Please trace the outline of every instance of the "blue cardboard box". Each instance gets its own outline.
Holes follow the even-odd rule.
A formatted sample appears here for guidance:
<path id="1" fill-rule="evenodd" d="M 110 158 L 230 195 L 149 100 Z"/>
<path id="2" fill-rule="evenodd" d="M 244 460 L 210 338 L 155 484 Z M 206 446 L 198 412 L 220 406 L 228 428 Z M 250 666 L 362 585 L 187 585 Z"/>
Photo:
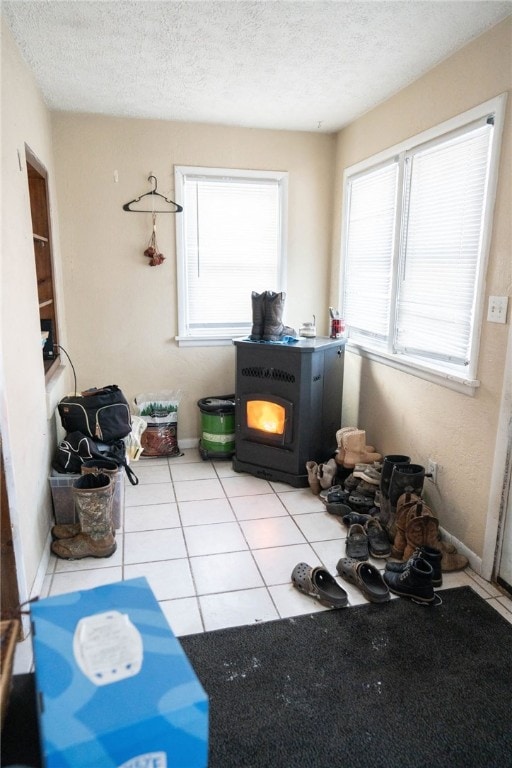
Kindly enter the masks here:
<path id="1" fill-rule="evenodd" d="M 34 656 L 42 752 L 47 768 L 194 768 L 207 766 L 208 736 L 208 699 L 178 641 L 172 632 L 145 578 L 137 578 L 118 583 L 43 599 L 31 605 Z"/>

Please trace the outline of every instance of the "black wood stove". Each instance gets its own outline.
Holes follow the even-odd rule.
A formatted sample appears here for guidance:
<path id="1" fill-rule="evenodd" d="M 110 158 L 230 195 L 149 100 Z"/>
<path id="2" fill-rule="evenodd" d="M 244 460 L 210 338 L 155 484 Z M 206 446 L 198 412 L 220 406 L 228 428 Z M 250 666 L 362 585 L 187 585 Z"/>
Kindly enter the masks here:
<path id="1" fill-rule="evenodd" d="M 308 485 L 306 462 L 310 460 L 318 462 L 327 461 L 336 449 L 336 431 L 341 427 L 341 416 L 345 341 L 341 339 L 315 338 L 300 340 L 294 344 L 255 342 L 245 339 L 235 340 L 236 352 L 235 447 L 233 468 L 268 480 L 284 482 L 294 487 L 304 487 Z"/>

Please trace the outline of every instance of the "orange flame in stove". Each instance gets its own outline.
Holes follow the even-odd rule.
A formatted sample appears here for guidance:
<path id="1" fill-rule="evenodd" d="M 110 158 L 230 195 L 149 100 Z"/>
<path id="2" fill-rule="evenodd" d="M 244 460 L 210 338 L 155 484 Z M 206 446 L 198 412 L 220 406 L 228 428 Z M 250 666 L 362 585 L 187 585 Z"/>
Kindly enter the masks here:
<path id="1" fill-rule="evenodd" d="M 260 400 L 252 400 L 247 402 L 247 424 L 249 428 L 280 435 L 284 434 L 285 422 L 285 410 L 283 406 L 268 401 Z"/>

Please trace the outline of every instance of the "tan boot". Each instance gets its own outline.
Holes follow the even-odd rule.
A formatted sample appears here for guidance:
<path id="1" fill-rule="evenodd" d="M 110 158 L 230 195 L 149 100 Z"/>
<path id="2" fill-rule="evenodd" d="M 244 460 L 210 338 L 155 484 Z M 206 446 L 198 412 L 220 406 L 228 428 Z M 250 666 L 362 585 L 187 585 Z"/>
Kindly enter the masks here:
<path id="1" fill-rule="evenodd" d="M 404 554 L 407 544 L 406 529 L 409 522 L 416 517 L 420 516 L 423 503 L 421 499 L 415 494 L 407 493 L 401 496 L 397 504 L 396 511 L 394 517 L 394 532 L 393 545 L 391 551 L 391 557 L 402 560 L 405 559 Z"/>
<path id="2" fill-rule="evenodd" d="M 305 466 L 306 466 L 308 477 L 308 482 L 311 490 L 314 495 L 319 495 L 321 488 L 320 482 L 318 476 L 318 466 L 316 462 L 312 461 L 308 461 Z"/>
<path id="3" fill-rule="evenodd" d="M 334 483 L 337 473 L 337 465 L 334 459 L 330 459 L 328 462 L 319 465 L 318 470 L 318 478 L 322 489 L 327 489 L 331 487 Z"/>
<path id="4" fill-rule="evenodd" d="M 356 464 L 370 464 L 381 459 L 381 454 L 367 451 L 366 444 L 366 434 L 364 430 L 355 430 L 342 435 L 342 441 L 345 451 L 345 455 L 343 465 L 346 468 L 354 468 Z"/>
<path id="5" fill-rule="evenodd" d="M 407 525 L 405 532 L 406 544 L 403 557 L 407 560 L 418 547 L 427 546 L 434 549 L 438 536 L 439 522 L 437 518 L 433 517 L 429 508 L 422 504 L 422 514 L 410 520 Z"/>
<path id="6" fill-rule="evenodd" d="M 112 532 L 112 519 L 113 483 L 111 478 L 103 474 L 85 474 L 73 483 L 72 490 L 80 523 L 81 532 L 72 538 L 62 539 L 52 543 L 51 548 L 55 555 L 64 559 L 81 559 L 85 557 L 92 557 L 99 558 L 110 557 L 116 550 L 116 542 Z"/>
<path id="7" fill-rule="evenodd" d="M 469 563 L 468 558 L 465 556 L 457 553 L 455 546 L 450 542 L 439 540 L 436 545 L 440 550 L 442 554 L 441 565 L 441 570 L 445 572 L 457 571 L 466 568 Z"/>

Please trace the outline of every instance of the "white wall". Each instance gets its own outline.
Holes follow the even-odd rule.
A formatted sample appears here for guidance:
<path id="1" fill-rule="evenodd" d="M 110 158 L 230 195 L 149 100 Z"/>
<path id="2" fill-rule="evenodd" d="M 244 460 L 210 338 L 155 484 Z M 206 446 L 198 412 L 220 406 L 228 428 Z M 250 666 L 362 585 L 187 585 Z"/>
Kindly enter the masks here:
<path id="1" fill-rule="evenodd" d="M 478 376 L 482 384 L 473 399 L 386 366 L 348 353 L 346 359 L 343 419 L 345 425 L 357 424 L 368 431 L 368 440 L 383 453 L 407 454 L 422 465 L 431 457 L 440 464 L 437 487 L 426 481 L 426 495 L 443 526 L 477 555 L 482 555 L 507 341 L 511 320 L 505 325 L 483 323 Z M 340 221 L 342 177 L 345 168 L 357 162 L 510 89 L 512 85 L 512 22 L 510 18 L 449 58 L 425 76 L 339 133 L 336 169 L 332 285 L 338 285 L 340 260 Z M 512 296 L 511 209 L 511 128 L 512 100 L 509 94 L 501 155 L 500 172 L 485 295 Z"/>
<path id="2" fill-rule="evenodd" d="M 242 129 L 216 126 L 57 113 L 53 118 L 65 293 L 67 297 L 69 348 L 79 379 L 79 389 L 117 382 L 131 401 L 139 392 L 180 389 L 184 394 L 178 411 L 178 439 L 199 438 L 200 430 L 199 398 L 234 392 L 234 346 L 179 348 L 174 338 L 177 334 L 177 311 L 174 214 L 160 214 L 157 223 L 157 241 L 167 260 L 160 266 L 150 268 L 143 254 L 151 233 L 151 215 L 124 212 L 121 205 L 151 188 L 146 178 L 152 172 L 158 179 L 158 191 L 174 199 L 174 164 L 253 169 L 285 170 L 289 172 L 288 281 L 285 321 L 296 328 L 315 313 L 323 332 L 327 332 L 327 306 L 332 210 L 331 194 L 335 152 L 335 137 L 323 134 Z M 120 181 L 114 182 L 114 170 Z"/>
<path id="3" fill-rule="evenodd" d="M 1 317 L 0 422 L 7 488 L 19 575 L 20 599 L 26 599 L 32 589 L 48 532 L 51 512 L 48 478 L 49 464 L 55 441 L 54 418 L 47 419 L 47 395 L 41 350 L 37 289 L 25 155 L 25 145 L 29 147 L 47 169 L 50 177 L 50 200 L 52 204 L 53 240 L 58 292 L 63 293 L 60 282 L 58 228 L 55 204 L 55 191 L 50 117 L 29 71 L 21 59 L 9 31 L 2 21 L 1 81 L 2 91 L 2 167 L 1 171 L 2 197 Z M 59 376 L 54 381 L 50 397 L 57 398 L 64 389 L 66 376 Z M 64 326 L 64 306 L 60 301 L 59 316 Z"/>

